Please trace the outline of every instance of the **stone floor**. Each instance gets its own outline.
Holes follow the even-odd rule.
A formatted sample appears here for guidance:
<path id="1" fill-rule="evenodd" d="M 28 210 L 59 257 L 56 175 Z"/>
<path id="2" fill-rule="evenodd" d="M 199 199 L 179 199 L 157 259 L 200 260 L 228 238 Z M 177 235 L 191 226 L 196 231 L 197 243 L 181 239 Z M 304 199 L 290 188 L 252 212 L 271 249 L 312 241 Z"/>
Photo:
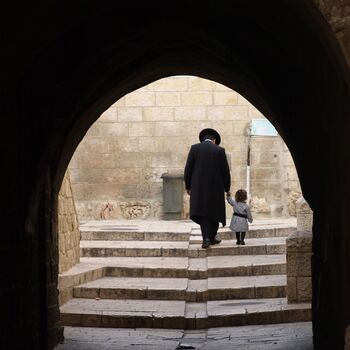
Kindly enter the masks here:
<path id="1" fill-rule="evenodd" d="M 65 342 L 57 347 L 56 350 L 148 350 L 175 350 L 177 349 L 218 350 L 313 350 L 312 339 L 312 330 L 310 322 L 298 323 L 257 326 L 214 328 L 206 330 L 196 330 L 192 331 L 157 329 L 126 329 L 65 327 Z"/>

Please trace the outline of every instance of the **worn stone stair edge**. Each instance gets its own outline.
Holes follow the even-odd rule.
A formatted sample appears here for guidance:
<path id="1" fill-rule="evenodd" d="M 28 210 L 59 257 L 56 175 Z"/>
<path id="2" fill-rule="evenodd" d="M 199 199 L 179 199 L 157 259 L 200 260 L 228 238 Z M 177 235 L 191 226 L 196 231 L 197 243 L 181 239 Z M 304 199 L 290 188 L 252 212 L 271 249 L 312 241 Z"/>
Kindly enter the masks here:
<path id="1" fill-rule="evenodd" d="M 251 275 L 255 276 L 260 275 L 286 274 L 286 263 L 270 263 L 272 264 L 253 265 L 230 267 L 212 268 L 202 269 L 202 270 L 194 268 L 181 268 L 175 269 L 159 267 L 160 268 L 147 268 L 106 266 L 106 276 L 113 277 L 171 277 L 195 279 L 203 279 L 213 277 L 240 276 L 247 276 Z"/>
<path id="2" fill-rule="evenodd" d="M 175 241 L 187 241 L 196 237 L 201 237 L 196 230 L 187 230 L 183 232 L 179 231 L 178 232 L 164 231 L 146 231 L 142 230 L 134 231 L 122 231 L 100 230 L 97 231 L 85 229 L 81 229 L 81 234 L 82 240 L 124 240 L 128 241 L 137 240 L 162 241 L 162 240 Z M 248 234 L 250 238 L 284 237 L 293 232 L 296 231 L 296 226 L 289 226 L 287 227 L 261 228 L 251 228 Z M 234 233 L 225 228 L 217 233 L 221 239 L 228 240 L 233 239 Z"/>
<path id="3" fill-rule="evenodd" d="M 156 300 L 182 300 L 190 302 L 202 302 L 212 300 L 225 300 L 229 299 L 236 300 L 244 298 L 245 299 L 268 298 L 280 298 L 286 296 L 286 285 L 275 285 L 271 286 L 263 286 L 241 287 L 229 288 L 221 289 L 217 288 L 201 290 L 163 290 L 147 288 L 143 289 L 109 288 L 94 288 L 74 287 L 73 290 L 73 298 L 104 299 L 133 299 L 137 300 L 141 299 Z"/>
<path id="4" fill-rule="evenodd" d="M 251 245 L 239 246 L 220 246 L 220 245 L 206 249 L 203 249 L 199 246 L 193 245 L 188 248 L 180 247 L 165 247 L 154 248 L 140 247 L 129 248 L 121 247 L 81 247 L 80 249 L 82 257 L 111 257 L 115 256 L 126 257 L 162 257 L 189 257 L 191 258 L 224 255 L 248 255 L 285 254 L 286 250 L 285 243 L 278 243 L 274 244 Z"/>
<path id="5" fill-rule="evenodd" d="M 238 299 L 277 298 L 285 297 L 286 293 L 286 275 L 270 275 L 268 276 L 223 277 L 198 280 L 194 280 L 174 278 L 145 278 L 129 277 L 127 278 L 109 277 L 77 286 L 73 290 L 73 296 L 77 298 L 100 299 L 142 299 L 165 300 L 183 300 L 196 302 L 200 301 L 215 300 Z"/>
<path id="6" fill-rule="evenodd" d="M 205 315 L 198 313 L 191 316 L 170 316 L 158 315 L 154 313 L 149 314 L 140 312 L 132 316 L 121 313 L 106 311 L 99 313 L 87 313 L 82 314 L 74 313 L 61 313 L 61 321 L 64 326 L 95 327 L 120 328 L 157 328 L 180 329 L 204 329 L 218 327 L 256 325 L 300 322 L 311 321 L 311 308 L 307 307 L 292 309 L 286 309 L 282 308 L 273 310 L 265 311 L 239 313 L 222 315 Z"/>

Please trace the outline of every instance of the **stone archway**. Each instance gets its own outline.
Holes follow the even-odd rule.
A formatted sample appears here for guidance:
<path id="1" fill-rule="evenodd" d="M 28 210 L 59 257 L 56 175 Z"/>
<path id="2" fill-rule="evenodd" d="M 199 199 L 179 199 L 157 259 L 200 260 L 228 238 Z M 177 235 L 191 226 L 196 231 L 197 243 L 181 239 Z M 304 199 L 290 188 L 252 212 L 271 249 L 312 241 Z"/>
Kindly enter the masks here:
<path id="1" fill-rule="evenodd" d="M 5 163 L 8 170 L 4 175 L 5 192 L 2 202 L 8 206 L 6 221 L 14 234 L 4 239 L 4 258 L 13 259 L 13 247 L 19 247 L 14 254 L 25 268 L 15 268 L 8 278 L 10 287 L 5 292 L 17 307 L 13 313 L 7 307 L 3 315 L 13 319 L 3 342 L 8 345 L 16 334 L 21 333 L 22 348 L 52 348 L 58 338 L 57 275 L 57 224 L 52 220 L 57 210 L 57 196 L 66 166 L 76 146 L 96 117 L 119 97 L 153 80 L 173 74 L 193 74 L 220 82 L 236 90 L 253 102 L 260 110 L 271 118 L 293 154 L 305 196 L 314 211 L 313 306 L 315 344 L 317 348 L 342 348 L 344 341 L 344 329 L 350 322 L 349 290 L 347 253 L 349 248 L 347 235 L 348 227 L 349 164 L 347 154 L 349 122 L 344 116 L 350 114 L 348 69 L 331 31 L 310 2 L 275 1 L 267 5 L 259 1 L 244 1 L 195 4 L 178 3 L 169 10 L 159 0 L 145 4 L 137 4 L 137 13 L 133 3 L 93 5 L 89 9 L 77 7 L 49 12 L 48 31 L 36 31 L 28 15 L 25 22 L 33 31 L 27 31 L 33 37 L 21 45 L 29 56 L 25 62 L 8 59 L 9 66 L 4 78 L 6 97 L 2 110 L 7 119 L 3 142 L 7 146 L 13 142 L 17 146 L 10 149 Z M 324 198 L 334 198 L 337 193 L 337 202 L 330 208 Z M 61 21 L 61 10 L 67 15 L 65 25 Z M 69 9 L 77 12 L 76 16 L 68 17 Z M 16 52 L 9 44 L 9 53 Z"/>

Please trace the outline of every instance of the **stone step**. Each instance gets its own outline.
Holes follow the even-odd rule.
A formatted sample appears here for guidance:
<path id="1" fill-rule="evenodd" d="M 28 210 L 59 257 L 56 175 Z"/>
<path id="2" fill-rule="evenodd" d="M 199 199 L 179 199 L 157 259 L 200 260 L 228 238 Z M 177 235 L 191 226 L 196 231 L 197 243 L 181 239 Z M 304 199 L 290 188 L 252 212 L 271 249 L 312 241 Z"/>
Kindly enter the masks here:
<path id="1" fill-rule="evenodd" d="M 263 238 L 282 237 L 286 237 L 298 229 L 294 226 L 290 226 L 282 227 L 284 226 L 272 227 L 259 226 L 257 227 L 251 227 L 246 235 L 246 238 Z M 219 229 L 218 234 L 218 238 L 224 240 L 231 240 L 236 241 L 235 233 L 231 231 L 228 227 Z M 196 244 L 202 243 L 202 237 L 200 229 L 192 229 L 190 237 L 190 243 Z"/>
<path id="2" fill-rule="evenodd" d="M 272 299 L 259 299 L 212 301 L 201 303 L 187 303 L 183 301 L 155 300 L 107 300 L 73 299 L 61 307 L 61 321 L 64 326 L 97 327 L 120 328 L 159 328 L 182 329 L 205 329 L 211 327 L 216 327 L 271 324 L 307 321 L 311 321 L 311 304 L 287 304 L 286 298 L 274 298 Z"/>
<path id="3" fill-rule="evenodd" d="M 80 264 L 83 270 L 85 265 L 89 268 L 97 268 L 103 265 L 105 272 L 105 276 L 122 277 L 160 277 L 177 278 L 204 279 L 210 277 L 247 276 L 282 274 L 286 274 L 286 259 L 285 255 L 279 254 L 274 255 L 245 255 L 223 256 L 211 256 L 204 258 L 172 257 L 111 257 L 107 258 L 95 257 L 89 257 L 81 258 Z"/>
<path id="4" fill-rule="evenodd" d="M 191 230 L 189 228 L 188 232 L 152 232 L 132 231 L 128 232 L 116 231 L 97 231 L 81 230 L 81 240 L 100 240 L 123 241 L 186 241 L 186 243 L 189 239 Z"/>
<path id="5" fill-rule="evenodd" d="M 143 230 L 138 227 L 132 227 L 131 229 L 127 230 L 122 227 L 118 230 L 115 230 L 115 228 L 107 226 L 98 230 L 95 228 L 81 228 L 81 240 L 130 241 L 189 241 L 195 243 L 201 243 L 201 232 L 199 228 L 184 227 L 179 229 L 166 227 L 157 229 L 156 227 L 152 227 L 147 231 Z M 263 226 L 252 227 L 246 237 L 252 238 L 285 237 L 296 230 L 296 227 L 292 225 L 267 225 Z M 227 227 L 223 228 L 220 228 L 218 232 L 219 238 L 225 240 L 231 240 L 235 238 L 234 233 Z"/>
<path id="6" fill-rule="evenodd" d="M 234 255 L 248 255 L 285 254 L 286 249 L 285 245 L 286 237 L 273 237 L 271 238 L 266 238 L 246 239 L 246 246 L 236 246 L 233 241 L 224 241 L 220 244 L 213 246 L 207 249 L 203 249 L 200 244 L 190 244 L 187 242 L 175 241 L 171 242 L 167 241 L 80 241 L 81 257 L 109 257 L 113 256 L 146 257 L 155 257 L 159 256 L 168 257 L 189 257 L 194 258 L 211 256 Z"/>
<path id="7" fill-rule="evenodd" d="M 201 280 L 190 280 L 182 278 L 151 278 L 129 277 L 107 277 L 74 287 L 73 294 L 74 298 L 127 299 L 144 299 L 167 300 L 183 300 L 197 302 L 211 300 L 264 298 L 284 297 L 286 292 L 286 275 L 269 275 L 267 276 L 222 277 L 218 277 Z"/>
<path id="8" fill-rule="evenodd" d="M 99 221 L 89 221 L 84 224 L 80 225 L 80 229 L 82 240 L 106 240 L 129 241 L 188 241 L 192 228 L 193 224 L 183 221 L 157 221 L 135 220 L 128 221 L 118 220 L 103 220 Z"/>
<path id="9" fill-rule="evenodd" d="M 82 257 L 88 256 L 109 257 L 113 256 L 140 257 L 154 257 L 161 256 L 184 257 L 188 256 L 189 244 L 188 242 L 176 241 L 172 242 L 166 241 L 80 241 L 81 253 Z"/>

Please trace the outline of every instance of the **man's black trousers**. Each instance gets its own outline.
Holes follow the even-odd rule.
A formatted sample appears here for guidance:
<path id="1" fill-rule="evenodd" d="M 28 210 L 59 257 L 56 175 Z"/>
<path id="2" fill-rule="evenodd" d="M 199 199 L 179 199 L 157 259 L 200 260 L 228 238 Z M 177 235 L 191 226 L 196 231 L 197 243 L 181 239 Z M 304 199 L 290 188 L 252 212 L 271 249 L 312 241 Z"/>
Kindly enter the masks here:
<path id="1" fill-rule="evenodd" d="M 219 225 L 219 222 L 216 222 L 209 219 L 208 218 L 200 217 L 199 219 L 199 223 L 201 228 L 203 240 L 207 239 L 212 240 L 214 239 L 217 233 Z"/>

